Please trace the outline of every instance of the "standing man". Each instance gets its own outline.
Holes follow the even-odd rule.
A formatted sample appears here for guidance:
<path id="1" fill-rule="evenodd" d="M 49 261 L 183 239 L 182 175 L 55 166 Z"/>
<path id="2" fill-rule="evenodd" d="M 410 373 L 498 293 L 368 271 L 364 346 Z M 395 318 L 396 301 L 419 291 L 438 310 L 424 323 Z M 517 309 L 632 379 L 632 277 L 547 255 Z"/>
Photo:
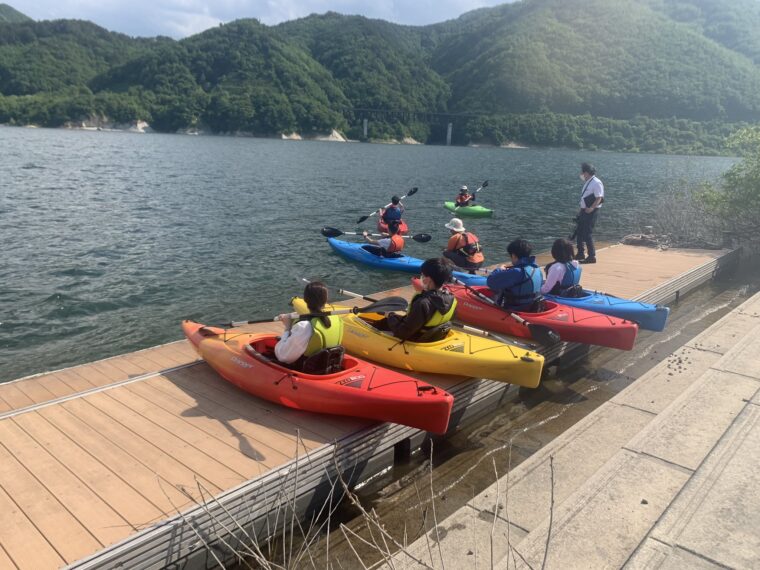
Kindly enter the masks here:
<path id="1" fill-rule="evenodd" d="M 592 164 L 582 163 L 581 168 L 580 179 L 584 182 L 579 205 L 580 209 L 577 219 L 577 248 L 578 252 L 575 258 L 582 264 L 596 263 L 595 248 L 592 235 L 598 216 L 599 210 L 604 200 L 604 187 L 600 179 L 596 177 L 596 171 Z M 588 258 L 584 253 L 584 246 L 588 246 Z"/>

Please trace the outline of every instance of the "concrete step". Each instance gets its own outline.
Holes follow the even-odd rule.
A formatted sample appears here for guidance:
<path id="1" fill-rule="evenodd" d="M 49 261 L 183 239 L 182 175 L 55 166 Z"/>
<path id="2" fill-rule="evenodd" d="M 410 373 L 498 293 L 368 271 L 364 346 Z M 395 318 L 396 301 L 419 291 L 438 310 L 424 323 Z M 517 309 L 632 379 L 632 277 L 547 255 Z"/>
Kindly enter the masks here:
<path id="1" fill-rule="evenodd" d="M 759 386 L 733 356 L 748 351 L 760 356 L 760 347 L 749 344 L 760 335 L 760 295 L 757 295 L 660 363 L 625 390 L 579 422 L 498 481 L 432 531 L 407 548 L 407 552 L 429 567 L 461 567 L 477 562 L 487 567 L 515 567 L 540 566 L 543 560 L 551 513 L 553 520 L 546 567 L 621 567 L 630 557 L 726 430 Z M 400 553 L 395 560 L 410 562 L 410 557 Z"/>

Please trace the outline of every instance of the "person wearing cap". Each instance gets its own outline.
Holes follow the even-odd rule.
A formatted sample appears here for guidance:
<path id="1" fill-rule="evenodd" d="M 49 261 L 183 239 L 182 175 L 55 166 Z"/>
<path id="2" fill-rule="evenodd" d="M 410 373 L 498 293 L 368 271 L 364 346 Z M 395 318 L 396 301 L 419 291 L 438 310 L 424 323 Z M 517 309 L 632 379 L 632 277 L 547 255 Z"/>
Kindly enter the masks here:
<path id="1" fill-rule="evenodd" d="M 461 219 L 457 218 L 453 218 L 444 226 L 451 231 L 451 236 L 443 253 L 443 256 L 459 267 L 473 273 L 483 265 L 484 257 L 479 241 L 475 234 L 466 231 Z"/>
<path id="2" fill-rule="evenodd" d="M 596 263 L 594 242 L 592 234 L 598 217 L 599 211 L 604 201 L 604 187 L 601 181 L 596 175 L 596 169 L 590 163 L 582 163 L 580 177 L 583 184 L 579 205 L 580 209 L 577 217 L 576 242 L 578 254 L 574 258 L 582 264 L 591 264 Z M 584 245 L 588 247 L 588 258 L 584 253 Z"/>
<path id="3" fill-rule="evenodd" d="M 402 218 L 405 208 L 399 197 L 394 195 L 391 200 L 391 204 L 385 208 L 381 208 L 378 212 L 382 220 L 387 224 L 393 221 L 400 222 Z"/>
<path id="4" fill-rule="evenodd" d="M 467 185 L 462 185 L 460 189 L 459 194 L 455 199 L 455 207 L 465 207 L 470 205 L 476 199 L 474 194 L 470 194 Z"/>
<path id="5" fill-rule="evenodd" d="M 388 222 L 389 237 L 376 240 L 370 237 L 366 229 L 362 234 L 365 240 L 373 245 L 363 247 L 369 252 L 382 257 L 398 257 L 405 244 L 404 239 L 399 232 L 399 223 L 395 221 Z"/>

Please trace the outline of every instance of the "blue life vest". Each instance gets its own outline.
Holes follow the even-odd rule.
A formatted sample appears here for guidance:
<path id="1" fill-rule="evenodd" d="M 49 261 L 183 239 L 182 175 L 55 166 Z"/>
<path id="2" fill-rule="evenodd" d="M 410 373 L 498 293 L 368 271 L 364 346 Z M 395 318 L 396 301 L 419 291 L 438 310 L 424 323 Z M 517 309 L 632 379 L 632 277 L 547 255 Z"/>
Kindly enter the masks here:
<path id="1" fill-rule="evenodd" d="M 577 297 L 582 295 L 582 289 L 580 286 L 580 282 L 582 270 L 581 266 L 575 267 L 570 261 L 564 264 L 565 268 L 565 272 L 561 280 L 552 289 L 551 294 L 566 297 Z"/>
<path id="2" fill-rule="evenodd" d="M 536 266 L 520 266 L 514 268 L 522 270 L 523 275 L 523 279 L 502 292 L 498 303 L 506 307 L 525 307 L 529 309 L 535 303 L 541 300 L 542 296 L 540 290 L 543 283 L 543 276 L 541 270 Z"/>
<path id="3" fill-rule="evenodd" d="M 400 221 L 402 218 L 402 213 L 400 208 L 392 205 L 385 209 L 382 216 L 383 220 L 387 223 L 391 221 Z"/>

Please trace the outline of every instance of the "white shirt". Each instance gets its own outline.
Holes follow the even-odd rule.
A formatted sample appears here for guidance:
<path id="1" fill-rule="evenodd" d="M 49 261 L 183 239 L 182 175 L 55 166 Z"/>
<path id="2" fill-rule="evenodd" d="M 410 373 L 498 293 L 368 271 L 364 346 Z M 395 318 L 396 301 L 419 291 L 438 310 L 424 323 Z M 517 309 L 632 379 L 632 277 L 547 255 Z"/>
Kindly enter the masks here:
<path id="1" fill-rule="evenodd" d="M 383 238 L 378 240 L 377 241 L 377 245 L 385 249 L 386 251 L 390 248 L 391 244 L 391 239 L 389 238 Z"/>
<path id="2" fill-rule="evenodd" d="M 595 198 L 604 197 L 604 187 L 601 181 L 595 176 L 593 176 L 585 182 L 583 188 L 579 205 L 582 210 L 587 208 L 584 198 L 593 194 Z M 596 208 L 602 208 L 601 204 Z"/>
<path id="3" fill-rule="evenodd" d="M 566 267 L 564 263 L 553 263 L 549 269 L 546 280 L 540 290 L 542 294 L 547 294 L 553 289 L 556 284 L 561 282 L 566 272 Z M 580 266 L 577 261 L 573 260 L 571 262 L 576 269 Z"/>
<path id="4" fill-rule="evenodd" d="M 288 364 L 292 363 L 299 359 L 305 352 L 313 332 L 312 326 L 309 321 L 299 321 L 292 326 L 290 331 L 285 331 L 281 337 L 280 341 L 275 345 L 274 350 L 276 358 L 281 362 Z"/>

